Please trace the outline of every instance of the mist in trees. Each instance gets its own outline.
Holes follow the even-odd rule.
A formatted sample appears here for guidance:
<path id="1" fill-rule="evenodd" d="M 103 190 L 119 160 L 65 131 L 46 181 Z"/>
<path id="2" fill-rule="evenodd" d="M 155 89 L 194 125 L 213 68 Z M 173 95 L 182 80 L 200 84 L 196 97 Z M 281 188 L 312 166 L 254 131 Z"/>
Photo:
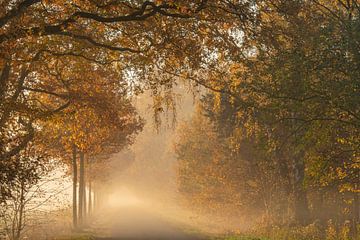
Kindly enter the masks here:
<path id="1" fill-rule="evenodd" d="M 117 203 L 123 188 L 125 194 L 136 194 L 128 198 L 162 203 L 157 214 L 171 216 L 202 231 L 233 235 L 240 238 L 241 233 L 270 239 L 359 239 L 360 199 L 360 4 L 358 0 L 4 0 L 0 3 L 0 228 L 8 239 L 22 239 L 34 231 L 33 218 L 48 219 L 48 225 L 65 226 L 64 229 L 75 234 L 97 228 L 106 208 L 114 220 L 122 214 L 111 213 L 109 202 Z M 59 173 L 66 185 L 49 194 L 51 186 L 42 187 L 45 182 L 59 183 Z M 61 209 L 49 210 L 45 205 L 56 205 L 53 200 L 63 203 Z M 58 215 L 65 224 L 49 224 Z M 41 215 L 30 214 L 40 203 Z M 171 228 L 159 220 L 160 228 Z M 168 231 L 178 236 L 185 231 Z"/>

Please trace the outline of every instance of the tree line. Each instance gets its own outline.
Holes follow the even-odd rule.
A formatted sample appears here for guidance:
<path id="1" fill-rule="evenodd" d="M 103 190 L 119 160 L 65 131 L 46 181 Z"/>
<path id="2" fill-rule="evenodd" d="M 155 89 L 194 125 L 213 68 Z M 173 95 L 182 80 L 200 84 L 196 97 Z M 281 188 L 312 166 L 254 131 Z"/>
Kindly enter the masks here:
<path id="1" fill-rule="evenodd" d="M 0 183 L 2 202 L 11 198 L 16 182 L 19 159 L 30 145 L 35 146 L 37 159 L 56 158 L 72 167 L 72 172 L 79 174 L 79 188 L 74 190 L 80 206 L 73 211 L 80 214 L 79 222 L 85 205 L 84 190 L 84 162 L 100 162 L 132 141 L 142 124 L 131 104 L 130 97 L 148 89 L 154 96 L 153 108 L 155 120 L 159 123 L 158 115 L 164 109 L 173 109 L 176 98 L 171 90 L 180 80 L 193 87 L 202 86 L 212 92 L 201 101 L 201 110 L 209 117 L 214 134 L 208 140 L 221 138 L 223 149 L 214 143 L 199 157 L 197 165 L 216 148 L 218 156 L 225 154 L 217 164 L 222 166 L 212 173 L 215 181 L 218 171 L 224 171 L 223 182 L 228 177 L 232 187 L 243 184 L 234 194 L 240 195 L 245 187 L 250 199 L 263 199 L 261 203 L 268 219 L 291 219 L 304 224 L 326 212 L 333 215 L 320 218 L 345 218 L 341 211 L 351 205 L 351 221 L 358 224 L 359 166 L 358 144 L 359 140 L 359 4 L 357 0 L 256 0 L 234 1 L 230 0 L 112 1 L 4 0 L 0 6 Z M 313 206 L 315 195 L 322 198 L 317 207 Z M 317 216 L 313 209 L 319 210 Z"/>
<path id="2" fill-rule="evenodd" d="M 243 54 L 234 59 L 223 56 L 228 66 L 222 66 L 221 82 L 216 79 L 211 83 L 204 81 L 199 82 L 212 91 L 202 96 L 198 109 L 194 117 L 180 127 L 176 149 L 179 162 L 178 175 L 180 188 L 187 200 L 201 212 L 218 214 L 226 212 L 228 217 L 241 216 L 247 221 L 253 218 L 252 224 L 287 226 L 316 224 L 322 233 L 299 237 L 293 239 L 326 239 L 326 226 L 336 229 L 327 235 L 328 239 L 356 239 L 359 229 L 360 213 L 359 190 L 360 177 L 359 160 L 359 104 L 360 99 L 359 78 L 359 3 L 355 1 L 264 1 L 254 9 L 257 21 L 248 34 L 241 37 L 242 44 L 234 47 L 243 49 Z"/>

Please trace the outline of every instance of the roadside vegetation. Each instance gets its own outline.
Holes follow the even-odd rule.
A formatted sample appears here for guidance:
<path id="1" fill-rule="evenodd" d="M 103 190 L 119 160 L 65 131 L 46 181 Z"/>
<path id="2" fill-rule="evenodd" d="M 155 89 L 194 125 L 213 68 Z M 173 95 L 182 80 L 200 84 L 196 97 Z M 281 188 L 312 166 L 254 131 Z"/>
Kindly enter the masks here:
<path id="1" fill-rule="evenodd" d="M 151 95 L 150 108 L 155 128 L 159 129 L 163 114 L 174 127 L 179 100 L 174 88 L 181 86 L 193 94 L 198 109 L 192 118 L 177 125 L 178 138 L 174 143 L 178 165 L 176 167 L 178 199 L 185 208 L 214 222 L 225 232 L 251 232 L 274 239 L 358 239 L 360 218 L 360 6 L 359 0 L 138 0 L 121 1 L 113 0 L 2 0 L 0 6 L 0 233 L 12 240 L 21 240 L 32 227 L 34 209 L 46 210 L 32 203 L 57 198 L 57 192 L 47 193 L 39 188 L 59 170 L 65 174 L 61 179 L 70 182 L 72 201 L 69 229 L 80 231 L 88 226 L 90 217 L 104 202 L 108 194 L 105 187 L 109 182 L 108 175 L 112 170 L 108 163 L 110 158 L 132 144 L 145 124 L 133 105 L 134 100 L 145 91 Z"/>

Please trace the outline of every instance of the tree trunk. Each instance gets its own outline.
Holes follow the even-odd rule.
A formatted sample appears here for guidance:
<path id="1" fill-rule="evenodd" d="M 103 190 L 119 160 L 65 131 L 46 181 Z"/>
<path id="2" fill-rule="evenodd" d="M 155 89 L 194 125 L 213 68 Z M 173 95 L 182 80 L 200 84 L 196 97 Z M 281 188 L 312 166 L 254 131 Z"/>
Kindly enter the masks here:
<path id="1" fill-rule="evenodd" d="M 306 190 L 303 185 L 304 181 L 305 173 L 305 165 L 302 157 L 295 157 L 294 168 L 294 217 L 295 221 L 299 223 L 304 225 L 308 222 L 309 218 L 309 210 Z"/>
<path id="2" fill-rule="evenodd" d="M 279 176 L 280 184 L 279 189 L 277 190 L 279 195 L 280 195 L 279 203 L 280 207 L 279 211 L 280 217 L 279 222 L 283 223 L 287 222 L 289 218 L 291 215 L 291 210 L 290 205 L 289 196 L 291 196 L 292 190 L 290 169 L 289 163 L 289 159 L 285 156 L 284 152 L 280 148 L 276 148 L 275 153 L 275 163 L 277 168 L 276 172 Z"/>
<path id="3" fill-rule="evenodd" d="M 354 192 L 353 211 L 353 235 L 356 236 L 360 234 L 358 227 L 357 227 L 360 222 L 360 198 L 359 194 L 360 193 Z M 356 186 L 357 188 L 357 185 Z"/>
<path id="4" fill-rule="evenodd" d="M 92 183 L 89 177 L 88 186 L 88 215 L 91 215 L 92 213 Z"/>
<path id="5" fill-rule="evenodd" d="M 92 192 L 93 190 L 93 211 L 96 211 L 98 208 L 98 199 L 97 195 L 98 195 L 97 185 L 95 182 L 92 187 L 93 188 Z"/>
<path id="6" fill-rule="evenodd" d="M 86 185 L 86 176 L 85 165 L 85 161 L 84 159 L 84 164 L 83 181 L 83 186 L 82 190 L 83 192 L 83 224 L 86 220 L 87 216 L 87 202 Z"/>
<path id="7" fill-rule="evenodd" d="M 83 175 L 83 187 L 82 189 L 83 193 L 82 197 L 83 195 L 83 224 L 86 220 L 87 216 L 87 203 L 86 199 L 87 201 L 86 190 L 86 179 L 85 162 L 85 155 L 83 152 L 83 162 L 84 166 Z"/>
<path id="8" fill-rule="evenodd" d="M 72 200 L 73 208 L 73 228 L 76 229 L 77 227 L 77 222 L 78 218 L 77 213 L 77 181 L 78 177 L 77 168 L 77 158 L 76 160 L 77 154 L 77 150 L 75 144 L 73 146 L 73 157 L 72 161 L 73 169 L 73 202 Z"/>
<path id="9" fill-rule="evenodd" d="M 89 157 L 87 160 L 88 168 L 87 166 L 88 172 L 87 170 L 88 178 L 88 202 L 87 211 L 87 215 L 90 216 L 92 212 L 92 190 L 91 173 L 91 162 Z"/>
<path id="10" fill-rule="evenodd" d="M 322 224 L 326 225 L 326 221 L 329 219 L 326 214 L 328 212 L 324 204 L 324 198 L 325 190 L 321 188 L 319 188 L 318 190 L 317 188 L 313 201 L 312 199 L 313 205 L 313 211 L 312 218 L 315 219 L 319 220 Z"/>
<path id="11" fill-rule="evenodd" d="M 24 187 L 25 188 L 23 181 L 21 184 L 20 198 L 19 207 L 19 215 L 18 219 L 16 232 L 15 239 L 15 240 L 19 240 L 21 235 L 21 232 L 23 228 L 23 219 L 25 203 L 24 201 L 25 199 Z"/>
<path id="12" fill-rule="evenodd" d="M 85 198 L 84 189 L 85 191 L 84 172 L 85 168 L 84 164 L 84 154 L 81 150 L 80 155 L 80 167 L 79 165 L 80 170 L 79 175 L 80 175 L 79 182 L 79 215 L 78 217 L 79 221 L 78 221 L 80 225 L 82 225 L 84 220 L 84 196 Z"/>
<path id="13" fill-rule="evenodd" d="M 357 224 L 359 224 L 360 222 L 360 196 L 359 192 L 355 192 L 354 195 L 354 219 Z"/>

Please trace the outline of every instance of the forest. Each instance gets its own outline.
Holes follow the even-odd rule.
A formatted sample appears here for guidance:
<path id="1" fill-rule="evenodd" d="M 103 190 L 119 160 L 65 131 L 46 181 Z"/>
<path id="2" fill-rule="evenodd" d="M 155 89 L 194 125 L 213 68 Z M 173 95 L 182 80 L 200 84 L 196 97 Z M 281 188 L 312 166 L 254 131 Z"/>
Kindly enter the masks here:
<path id="1" fill-rule="evenodd" d="M 0 239 L 160 239 L 285 240 L 360 240 L 360 0 L 55 0 L 0 0 Z M 161 207 L 158 214 L 132 208 L 144 200 L 130 191 L 130 182 Z M 111 232 L 101 230 L 111 222 Z M 148 210 L 155 211 L 155 205 L 146 205 Z M 133 205 L 119 208 L 120 202 Z M 149 231 L 155 236 L 146 237 Z"/>

